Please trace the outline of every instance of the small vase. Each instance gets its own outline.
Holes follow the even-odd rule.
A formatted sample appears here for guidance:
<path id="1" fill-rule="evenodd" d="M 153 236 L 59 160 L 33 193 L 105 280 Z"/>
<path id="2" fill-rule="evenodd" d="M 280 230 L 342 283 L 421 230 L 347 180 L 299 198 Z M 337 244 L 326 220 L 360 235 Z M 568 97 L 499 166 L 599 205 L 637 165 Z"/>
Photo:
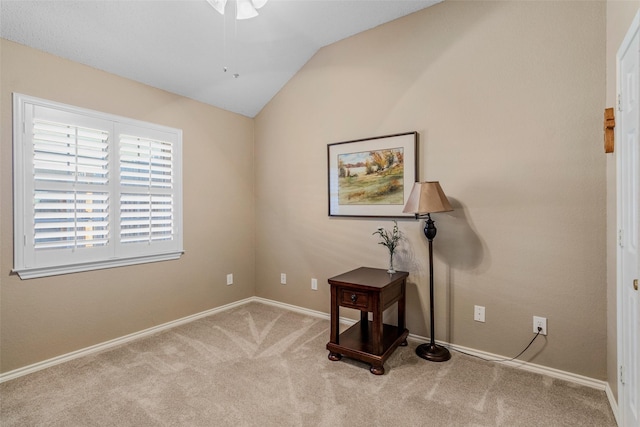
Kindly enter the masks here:
<path id="1" fill-rule="evenodd" d="M 395 268 L 394 270 L 393 259 L 393 253 L 390 253 L 390 260 L 389 269 L 386 271 L 391 274 L 392 274 L 396 272 Z"/>

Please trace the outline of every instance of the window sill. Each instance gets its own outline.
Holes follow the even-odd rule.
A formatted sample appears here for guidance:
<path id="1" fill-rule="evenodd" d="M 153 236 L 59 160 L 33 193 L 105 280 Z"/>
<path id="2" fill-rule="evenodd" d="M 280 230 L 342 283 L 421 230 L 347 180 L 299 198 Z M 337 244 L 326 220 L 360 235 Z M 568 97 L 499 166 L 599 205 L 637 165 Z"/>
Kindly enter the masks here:
<path id="1" fill-rule="evenodd" d="M 179 251 L 167 253 L 138 257 L 100 261 L 77 264 L 58 266 L 35 268 L 15 268 L 12 272 L 17 274 L 22 280 L 52 276 L 81 272 L 88 271 L 111 268 L 148 263 L 173 260 L 179 259 L 185 251 Z"/>

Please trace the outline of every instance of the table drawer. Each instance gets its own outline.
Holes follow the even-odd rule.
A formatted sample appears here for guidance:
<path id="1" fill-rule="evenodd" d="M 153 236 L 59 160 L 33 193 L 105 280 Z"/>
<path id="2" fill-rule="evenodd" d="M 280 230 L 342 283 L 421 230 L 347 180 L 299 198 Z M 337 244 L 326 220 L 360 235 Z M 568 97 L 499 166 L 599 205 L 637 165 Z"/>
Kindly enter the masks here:
<path id="1" fill-rule="evenodd" d="M 370 301 L 370 297 L 368 293 L 359 292 L 346 289 L 342 289 L 340 293 L 339 302 L 340 305 L 346 307 L 362 310 L 371 310 L 369 305 Z"/>

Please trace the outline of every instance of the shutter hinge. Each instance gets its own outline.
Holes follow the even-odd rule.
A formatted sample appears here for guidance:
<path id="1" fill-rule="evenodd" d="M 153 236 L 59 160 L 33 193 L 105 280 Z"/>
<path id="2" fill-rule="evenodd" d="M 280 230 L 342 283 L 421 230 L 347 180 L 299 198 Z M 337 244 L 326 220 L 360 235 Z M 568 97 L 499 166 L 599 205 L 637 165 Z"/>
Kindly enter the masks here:
<path id="1" fill-rule="evenodd" d="M 620 229 L 618 231 L 618 244 L 620 248 L 622 248 L 624 247 L 623 242 L 623 231 L 624 230 Z"/>
<path id="2" fill-rule="evenodd" d="M 623 365 L 620 365 L 620 382 L 623 386 L 625 384 L 624 375 L 624 369 Z"/>
<path id="3" fill-rule="evenodd" d="M 618 93 L 617 98 L 617 110 L 620 112 L 622 112 L 622 98 L 620 93 Z"/>

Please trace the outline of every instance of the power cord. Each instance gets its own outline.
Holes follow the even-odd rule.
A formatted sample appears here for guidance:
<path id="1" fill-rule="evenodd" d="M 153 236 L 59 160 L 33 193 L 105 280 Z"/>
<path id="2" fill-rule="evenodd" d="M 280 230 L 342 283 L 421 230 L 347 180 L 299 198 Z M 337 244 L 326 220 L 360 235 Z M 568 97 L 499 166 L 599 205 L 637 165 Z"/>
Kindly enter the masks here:
<path id="1" fill-rule="evenodd" d="M 517 355 L 509 359 L 490 359 L 486 358 L 476 355 L 472 354 L 456 349 L 451 348 L 451 350 L 473 357 L 486 361 L 493 362 L 506 362 L 515 360 L 528 350 L 541 333 L 542 329 L 539 325 L 537 329 L 538 331 L 536 334 L 526 347 Z"/>

